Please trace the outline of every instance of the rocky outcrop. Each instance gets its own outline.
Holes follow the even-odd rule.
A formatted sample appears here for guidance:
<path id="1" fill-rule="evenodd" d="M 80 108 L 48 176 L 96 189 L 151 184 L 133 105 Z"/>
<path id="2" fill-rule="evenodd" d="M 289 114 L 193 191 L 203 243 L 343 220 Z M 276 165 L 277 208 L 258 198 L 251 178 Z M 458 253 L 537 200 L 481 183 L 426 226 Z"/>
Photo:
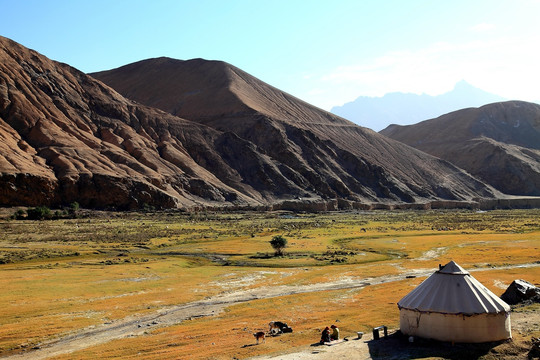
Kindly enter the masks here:
<path id="1" fill-rule="evenodd" d="M 534 285 L 524 280 L 518 279 L 519 280 L 514 280 L 506 290 L 501 296 L 502 300 L 511 305 L 518 304 L 527 301 L 540 302 L 540 288 L 535 287 Z"/>
<path id="2" fill-rule="evenodd" d="M 465 170 L 504 193 L 515 195 L 540 196 L 540 105 L 518 101 L 500 102 L 477 108 L 466 109 L 450 113 L 434 119 L 407 126 L 392 125 L 380 132 L 384 135 L 446 160 Z"/>

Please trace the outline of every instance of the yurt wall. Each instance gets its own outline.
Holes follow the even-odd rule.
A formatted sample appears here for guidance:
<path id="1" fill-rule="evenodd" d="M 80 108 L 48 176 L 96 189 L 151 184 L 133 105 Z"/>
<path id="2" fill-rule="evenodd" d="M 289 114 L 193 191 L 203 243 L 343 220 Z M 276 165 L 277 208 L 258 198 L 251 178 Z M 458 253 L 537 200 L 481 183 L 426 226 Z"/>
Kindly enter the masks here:
<path id="1" fill-rule="evenodd" d="M 479 343 L 503 340 L 511 338 L 511 334 L 510 313 L 464 315 L 456 314 L 428 313 L 423 313 L 418 311 L 406 309 L 401 309 L 400 314 L 400 326 L 401 332 L 407 335 L 452 342 Z"/>

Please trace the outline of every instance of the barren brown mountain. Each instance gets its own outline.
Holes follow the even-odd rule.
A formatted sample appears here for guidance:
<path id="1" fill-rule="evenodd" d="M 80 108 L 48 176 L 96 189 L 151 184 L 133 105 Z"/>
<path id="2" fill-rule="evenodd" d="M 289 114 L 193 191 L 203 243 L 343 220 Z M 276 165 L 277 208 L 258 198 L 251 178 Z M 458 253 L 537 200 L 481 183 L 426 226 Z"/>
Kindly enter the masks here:
<path id="1" fill-rule="evenodd" d="M 466 170 L 504 193 L 516 195 L 540 196 L 540 105 L 519 101 L 510 101 L 486 105 L 482 107 L 465 109 L 447 114 L 437 118 L 421 122 L 415 125 L 404 126 L 392 125 L 380 132 L 385 135 L 438 157 L 445 159 Z"/>
<path id="2" fill-rule="evenodd" d="M 450 164 L 327 113 L 265 84 L 227 63 L 199 60 L 181 61 L 162 58 L 145 61 L 96 76 L 103 79 L 115 76 L 128 87 L 123 93 L 153 107 L 142 105 L 129 100 L 101 82 L 67 65 L 53 61 L 8 39 L 0 38 L 0 205 L 61 205 L 76 201 L 87 207 L 139 208 L 148 205 L 159 207 L 234 206 L 271 206 L 290 199 L 290 205 L 326 209 L 329 204 L 347 207 L 376 203 L 390 204 L 497 197 L 501 194 Z M 146 94 L 148 102 L 134 93 Z"/>
<path id="3" fill-rule="evenodd" d="M 254 157 L 269 167 L 268 174 L 279 180 L 275 164 L 267 157 L 255 151 L 253 145 L 235 137 L 196 123 L 184 120 L 161 111 L 133 103 L 103 84 L 69 66 L 52 61 L 5 38 L 0 38 L 0 134 L 2 138 L 0 158 L 0 205 L 58 205 L 78 201 L 82 206 L 96 207 L 138 208 L 147 205 L 162 207 L 175 207 L 229 203 L 248 205 L 259 205 L 262 197 L 241 179 L 237 171 L 229 166 L 216 149 L 225 144 L 241 149 L 247 157 Z M 292 184 L 287 190 L 292 192 L 296 189 Z"/>
<path id="4" fill-rule="evenodd" d="M 338 198 L 361 202 L 418 202 L 441 199 L 452 200 L 469 200 L 477 196 L 484 197 L 494 196 L 493 191 L 461 170 L 447 163 L 394 141 L 306 103 L 263 82 L 228 63 L 198 59 L 184 61 L 167 58 L 156 58 L 142 61 L 91 75 L 103 81 L 127 97 L 136 101 L 232 134 L 252 143 L 262 152 L 278 163 L 282 174 L 295 184 L 308 192 L 299 197 L 318 195 L 324 198 Z M 239 152 L 233 153 L 231 148 L 231 160 L 244 170 L 241 175 L 246 179 L 264 170 L 244 158 Z M 259 189 L 272 192 L 274 179 L 270 177 Z"/>

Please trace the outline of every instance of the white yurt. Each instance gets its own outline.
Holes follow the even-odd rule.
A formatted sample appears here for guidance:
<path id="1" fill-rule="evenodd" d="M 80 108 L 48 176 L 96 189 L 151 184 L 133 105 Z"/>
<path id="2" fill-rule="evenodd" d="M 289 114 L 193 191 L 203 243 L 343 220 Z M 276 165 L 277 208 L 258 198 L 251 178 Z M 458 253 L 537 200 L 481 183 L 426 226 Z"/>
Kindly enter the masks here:
<path id="1" fill-rule="evenodd" d="M 400 310 L 400 331 L 406 335 L 452 342 L 475 343 L 497 341 L 511 338 L 510 306 L 503 301 L 484 286 L 459 265 L 451 261 L 433 274 L 397 303 Z"/>

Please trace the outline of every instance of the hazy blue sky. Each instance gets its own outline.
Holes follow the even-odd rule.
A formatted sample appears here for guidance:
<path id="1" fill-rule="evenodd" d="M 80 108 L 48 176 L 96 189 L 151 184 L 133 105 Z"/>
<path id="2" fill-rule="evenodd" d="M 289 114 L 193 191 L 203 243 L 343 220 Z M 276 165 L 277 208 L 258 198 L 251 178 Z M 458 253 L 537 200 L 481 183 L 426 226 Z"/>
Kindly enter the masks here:
<path id="1" fill-rule="evenodd" d="M 397 1 L 327 0 L 146 0 L 0 0 L 0 35 L 10 38 L 55 60 L 66 63 L 86 72 L 109 69 L 147 58 L 165 56 L 179 59 L 202 58 L 229 62 L 268 83 L 324 109 L 350 101 L 359 96 L 378 96 L 397 91 L 437 95 L 450 90 L 457 81 L 464 79 L 475 86 L 508 98 L 535 101 L 540 100 L 540 0 L 401 0 Z"/>

